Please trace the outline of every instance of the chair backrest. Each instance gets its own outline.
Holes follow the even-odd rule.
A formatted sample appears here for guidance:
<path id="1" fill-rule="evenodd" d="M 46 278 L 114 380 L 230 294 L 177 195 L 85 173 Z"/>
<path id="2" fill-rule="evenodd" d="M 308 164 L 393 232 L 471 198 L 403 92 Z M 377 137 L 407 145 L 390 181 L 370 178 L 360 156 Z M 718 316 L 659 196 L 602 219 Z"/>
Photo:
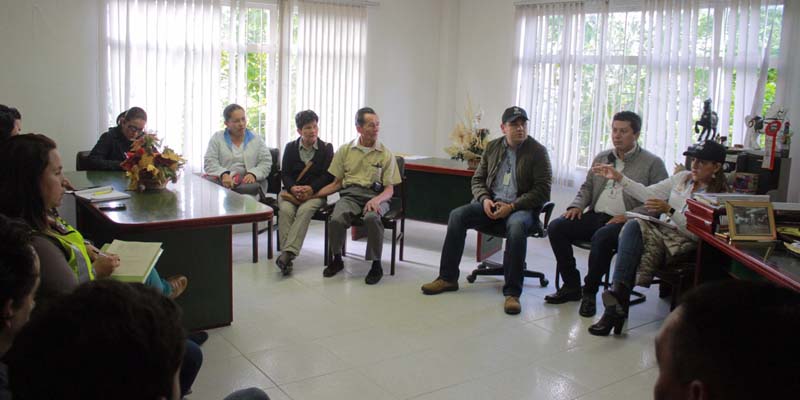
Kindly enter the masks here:
<path id="1" fill-rule="evenodd" d="M 280 161 L 281 162 L 279 149 L 275 148 L 269 148 L 270 153 L 272 158 L 272 164 L 270 172 L 267 178 L 268 186 L 268 193 L 278 194 L 282 188 Z"/>
<path id="2" fill-rule="evenodd" d="M 88 151 L 79 151 L 76 155 L 76 171 L 85 171 L 89 170 L 89 165 L 88 160 L 89 154 L 92 152 L 87 150 Z"/>
<path id="3" fill-rule="evenodd" d="M 390 201 L 390 209 L 395 210 L 399 210 L 404 212 L 406 208 L 406 190 L 405 186 L 406 182 L 406 178 L 404 168 L 404 158 L 396 155 L 396 161 L 401 177 L 401 183 L 394 186 L 393 196 Z"/>

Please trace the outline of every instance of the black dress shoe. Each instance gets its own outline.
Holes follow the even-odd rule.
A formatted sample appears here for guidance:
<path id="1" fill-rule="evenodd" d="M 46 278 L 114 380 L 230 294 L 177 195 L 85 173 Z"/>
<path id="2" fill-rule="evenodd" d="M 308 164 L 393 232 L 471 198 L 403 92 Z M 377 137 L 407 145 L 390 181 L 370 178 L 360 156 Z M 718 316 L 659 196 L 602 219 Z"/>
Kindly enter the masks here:
<path id="1" fill-rule="evenodd" d="M 328 277 L 332 277 L 344 268 L 343 262 L 341 257 L 335 257 L 330 263 L 323 271 L 323 276 L 327 278 Z"/>
<path id="2" fill-rule="evenodd" d="M 582 296 L 581 302 L 579 310 L 579 314 L 583 317 L 593 317 L 596 313 L 596 301 L 595 296 Z"/>
<path id="3" fill-rule="evenodd" d="M 582 297 L 581 288 L 569 289 L 563 287 L 556 292 L 550 295 L 545 296 L 545 302 L 552 304 L 560 304 L 565 303 L 571 301 L 580 301 Z"/>
<path id="4" fill-rule="evenodd" d="M 383 275 L 383 271 L 381 266 L 372 266 L 365 279 L 365 283 L 369 285 L 373 285 L 379 282 Z"/>

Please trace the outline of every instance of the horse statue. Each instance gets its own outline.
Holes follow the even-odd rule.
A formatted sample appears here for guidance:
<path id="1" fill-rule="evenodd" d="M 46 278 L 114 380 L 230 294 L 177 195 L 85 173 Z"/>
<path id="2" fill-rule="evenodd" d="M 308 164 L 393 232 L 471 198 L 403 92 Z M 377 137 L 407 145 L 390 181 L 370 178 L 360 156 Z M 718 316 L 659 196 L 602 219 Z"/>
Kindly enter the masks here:
<path id="1" fill-rule="evenodd" d="M 712 101 L 710 98 L 704 101 L 703 112 L 699 121 L 696 121 L 694 129 L 695 133 L 699 133 L 698 142 L 702 142 L 705 140 L 717 140 L 717 133 L 718 117 L 717 113 L 711 110 L 711 105 Z M 698 128 L 703 127 L 702 131 Z"/>

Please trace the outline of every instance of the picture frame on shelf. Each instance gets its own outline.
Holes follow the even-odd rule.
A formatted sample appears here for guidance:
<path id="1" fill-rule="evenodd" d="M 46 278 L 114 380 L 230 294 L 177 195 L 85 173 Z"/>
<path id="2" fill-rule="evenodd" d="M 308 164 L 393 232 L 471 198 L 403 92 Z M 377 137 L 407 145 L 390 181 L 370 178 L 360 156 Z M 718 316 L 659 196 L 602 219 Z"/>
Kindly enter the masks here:
<path id="1" fill-rule="evenodd" d="M 773 206 L 771 202 L 738 201 L 732 200 L 725 203 L 727 213 L 730 241 L 743 241 L 772 240 L 776 240 L 776 229 Z"/>

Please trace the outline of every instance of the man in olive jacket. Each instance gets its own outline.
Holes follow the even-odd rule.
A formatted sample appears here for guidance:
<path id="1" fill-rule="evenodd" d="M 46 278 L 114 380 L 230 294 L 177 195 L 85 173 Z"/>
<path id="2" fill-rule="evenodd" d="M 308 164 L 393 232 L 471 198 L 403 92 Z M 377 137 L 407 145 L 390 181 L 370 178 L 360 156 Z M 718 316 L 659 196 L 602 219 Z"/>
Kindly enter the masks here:
<path id="1" fill-rule="evenodd" d="M 546 148 L 527 134 L 527 115 L 524 109 L 517 107 L 510 107 L 503 113 L 501 126 L 504 136 L 488 143 L 480 164 L 472 179 L 472 191 L 475 201 L 455 209 L 450 213 L 447 232 L 441 256 L 439 276 L 432 282 L 421 286 L 424 294 L 437 294 L 458 289 L 459 265 L 463 252 L 467 229 L 497 224 L 505 224 L 507 242 L 503 262 L 505 273 L 505 284 L 502 290 L 505 296 L 504 309 L 507 314 L 518 314 L 521 310 L 519 299 L 522 292 L 524 264 L 528 232 L 539 224 L 539 213 L 542 207 L 550 198 L 552 172 Z"/>

